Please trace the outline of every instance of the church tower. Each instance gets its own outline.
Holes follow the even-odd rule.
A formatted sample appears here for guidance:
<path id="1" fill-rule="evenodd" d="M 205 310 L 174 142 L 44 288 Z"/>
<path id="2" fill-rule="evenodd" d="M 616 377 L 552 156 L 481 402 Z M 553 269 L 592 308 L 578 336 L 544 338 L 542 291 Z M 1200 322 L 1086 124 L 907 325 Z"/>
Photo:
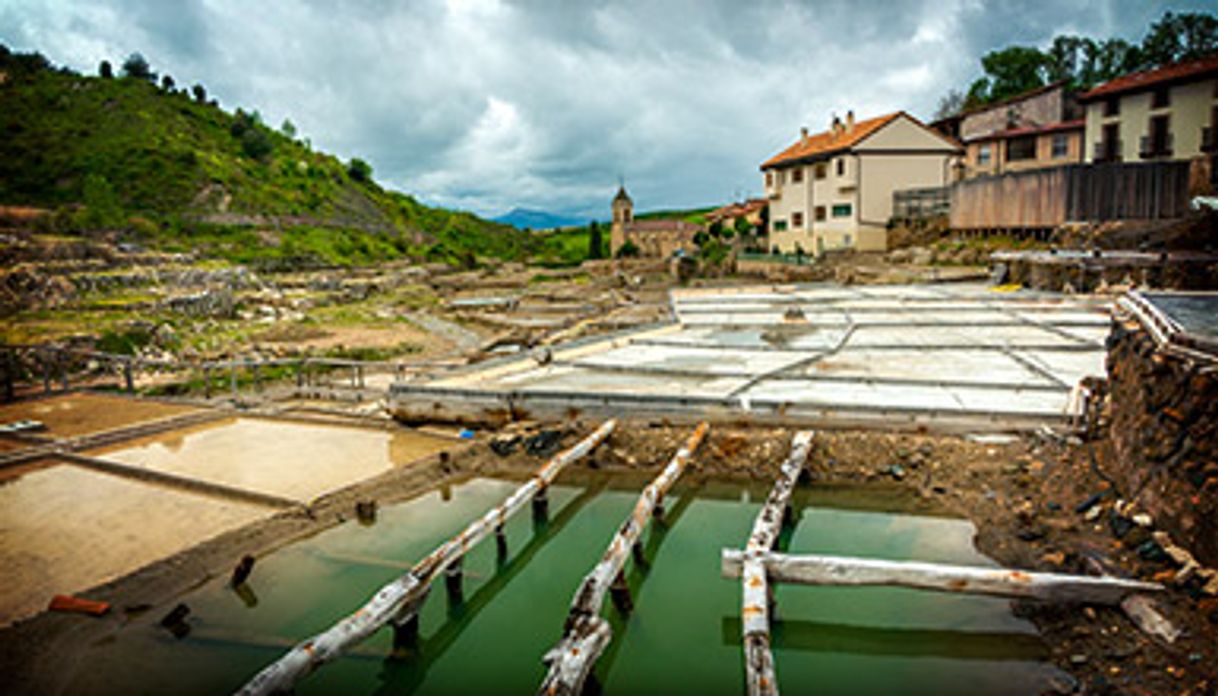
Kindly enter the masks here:
<path id="1" fill-rule="evenodd" d="M 633 220 L 633 203 L 622 184 L 612 202 L 612 223 L 611 228 L 610 251 L 611 256 L 616 255 L 617 251 L 626 241 L 625 229 Z"/>

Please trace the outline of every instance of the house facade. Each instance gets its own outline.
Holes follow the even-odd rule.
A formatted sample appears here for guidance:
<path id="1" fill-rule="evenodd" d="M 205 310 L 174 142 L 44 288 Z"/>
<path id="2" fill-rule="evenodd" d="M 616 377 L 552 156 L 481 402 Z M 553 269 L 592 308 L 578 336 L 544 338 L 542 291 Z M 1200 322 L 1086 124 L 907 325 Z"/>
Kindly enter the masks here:
<path id="1" fill-rule="evenodd" d="M 638 256 L 652 258 L 669 258 L 679 253 L 691 255 L 698 249 L 694 237 L 703 227 L 686 221 L 661 219 L 651 220 L 635 220 L 633 210 L 633 202 L 622 185 L 612 201 L 612 220 L 610 238 L 610 254 L 615 258 L 627 243 L 636 250 Z"/>
<path id="2" fill-rule="evenodd" d="M 1212 157 L 1218 153 L 1218 55 L 1118 77 L 1079 96 L 1085 108 L 1085 156 L 1087 162 L 1135 162 Z"/>
<path id="3" fill-rule="evenodd" d="M 804 253 L 818 256 L 827 251 L 849 249 L 880 252 L 887 248 L 887 225 L 892 213 L 893 191 L 947 185 L 952 177 L 952 162 L 961 152 L 960 145 L 902 111 L 856 122 L 851 111 L 844 121 L 835 117 L 829 130 L 811 135 L 803 128 L 798 141 L 761 165 L 769 207 L 768 238 L 770 247 L 784 253 Z"/>
<path id="4" fill-rule="evenodd" d="M 1007 172 L 1022 171 L 1082 162 L 1084 122 L 1074 97 L 1066 91 L 1064 83 L 1056 83 L 962 114 L 957 125 L 959 136 L 966 148 L 960 164 L 959 178 L 1000 175 Z"/>

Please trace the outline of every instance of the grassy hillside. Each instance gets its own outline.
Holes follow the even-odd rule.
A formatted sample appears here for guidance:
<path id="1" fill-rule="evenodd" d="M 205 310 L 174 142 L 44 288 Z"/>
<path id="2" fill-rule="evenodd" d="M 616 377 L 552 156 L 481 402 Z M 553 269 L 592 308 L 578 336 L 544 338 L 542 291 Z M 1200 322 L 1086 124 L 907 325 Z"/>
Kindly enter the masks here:
<path id="1" fill-rule="evenodd" d="M 407 195 L 383 189 L 372 180 L 370 170 L 311 149 L 307 142 L 265 126 L 255 114 L 229 113 L 187 91 L 131 77 L 87 77 L 52 67 L 38 54 L 14 54 L 0 47 L 0 204 L 37 206 L 58 210 L 48 226 L 63 234 L 113 229 L 124 238 L 167 249 L 190 249 L 242 262 L 343 265 L 378 262 L 406 256 L 468 262 L 474 254 L 521 260 L 531 254 L 536 243 L 528 235 L 469 214 L 425 206 Z"/>

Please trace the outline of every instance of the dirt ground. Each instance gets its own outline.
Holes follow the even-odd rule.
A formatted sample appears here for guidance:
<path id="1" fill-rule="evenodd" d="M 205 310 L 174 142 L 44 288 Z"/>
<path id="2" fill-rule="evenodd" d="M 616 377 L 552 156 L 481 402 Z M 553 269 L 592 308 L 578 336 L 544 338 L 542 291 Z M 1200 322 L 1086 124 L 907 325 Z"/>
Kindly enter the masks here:
<path id="1" fill-rule="evenodd" d="M 851 431 L 821 431 L 809 461 L 812 481 L 902 485 L 978 526 L 977 547 L 1005 566 L 1054 572 L 1090 573 L 1089 557 L 1113 574 L 1151 580 L 1171 568 L 1165 561 L 1144 559 L 1129 547 L 1136 539 L 1116 540 L 1107 524 L 1087 521 L 1075 508 L 1106 485 L 1102 474 L 1103 454 L 1087 444 L 1073 445 L 1027 437 L 999 443 L 976 442 L 962 437 Z M 398 468 L 299 510 L 283 512 L 220 536 L 86 594 L 115 603 L 116 611 L 102 619 L 46 614 L 0 631 L 0 668 L 9 678 L 12 693 L 52 692 L 71 673 L 74 650 L 116 632 L 130 611 L 166 612 L 183 592 L 210 577 L 228 573 L 244 553 L 259 556 L 353 516 L 355 502 L 371 498 L 387 505 L 472 474 L 529 475 L 557 448 L 570 445 L 592 426 L 553 426 L 562 436 L 548 447 L 531 453 L 523 437 L 505 454 L 496 453 L 488 438 L 468 445 L 462 443 L 408 467 Z M 1166 646 L 1140 632 L 1118 608 L 1016 602 L 1016 611 L 1039 625 L 1054 663 L 1071 677 L 1055 686 L 1060 693 L 1212 694 L 1217 683 L 1218 610 L 1213 599 L 1193 595 L 1192 589 L 1172 586 L 1155 600 L 1160 611 L 1184 632 L 1174 645 Z M 692 473 L 771 481 L 789 448 L 791 430 L 740 428 L 715 427 L 691 464 Z M 574 468 L 654 472 L 664 465 L 692 428 L 658 424 L 624 423 L 605 445 Z M 516 424 L 495 435 L 502 443 L 547 429 L 537 424 Z"/>
<path id="2" fill-rule="evenodd" d="M 188 406 L 79 392 L 44 398 L 22 401 L 0 405 L 0 423 L 22 420 L 39 420 L 47 426 L 47 430 L 37 434 L 60 438 L 90 434 L 156 419 L 167 418 L 198 410 Z"/>

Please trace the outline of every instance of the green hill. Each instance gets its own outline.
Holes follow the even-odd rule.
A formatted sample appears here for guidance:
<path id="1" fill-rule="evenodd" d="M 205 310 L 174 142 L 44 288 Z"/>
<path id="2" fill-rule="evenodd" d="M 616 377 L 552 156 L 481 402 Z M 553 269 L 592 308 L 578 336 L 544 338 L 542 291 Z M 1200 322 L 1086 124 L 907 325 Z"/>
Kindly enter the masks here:
<path id="1" fill-rule="evenodd" d="M 470 214 L 425 206 L 410 196 L 382 188 L 372 180 L 370 167 L 355 159 L 349 164 L 311 148 L 308 142 L 262 124 L 256 113 L 228 113 L 206 98 L 206 93 L 135 77 L 89 77 L 51 66 L 40 54 L 15 54 L 0 44 L 0 205 L 37 206 L 57 211 L 44 225 L 57 233 L 118 232 L 120 238 L 167 250 L 189 250 L 241 262 L 288 266 L 365 264 L 406 257 L 469 263 L 476 255 L 515 259 L 527 258 L 537 243 L 528 235 Z"/>

